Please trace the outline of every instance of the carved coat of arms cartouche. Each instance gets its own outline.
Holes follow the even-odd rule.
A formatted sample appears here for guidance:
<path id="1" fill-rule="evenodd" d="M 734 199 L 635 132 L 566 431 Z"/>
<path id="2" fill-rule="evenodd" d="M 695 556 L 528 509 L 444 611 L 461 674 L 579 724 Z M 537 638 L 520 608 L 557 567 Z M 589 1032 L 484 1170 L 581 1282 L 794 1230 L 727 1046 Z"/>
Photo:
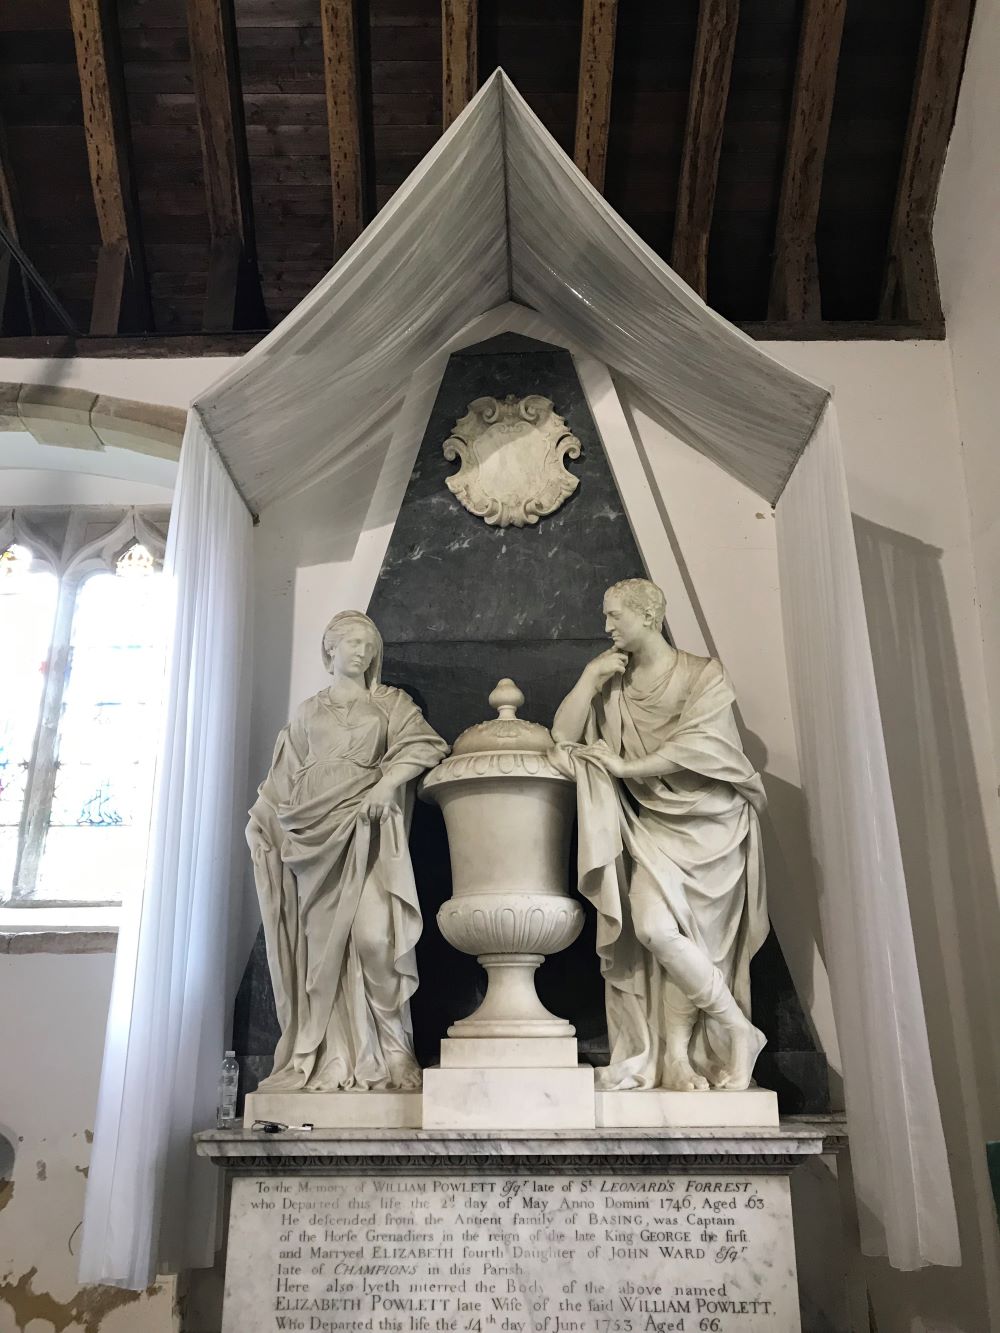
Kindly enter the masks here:
<path id="1" fill-rule="evenodd" d="M 446 484 L 466 509 L 497 527 L 536 525 L 540 517 L 553 513 L 577 488 L 580 480 L 565 469 L 564 459 L 580 457 L 581 446 L 549 399 L 537 394 L 520 398 L 510 395 L 503 399 L 483 396 L 470 403 L 467 414 L 458 421 L 442 449 L 448 461 L 460 460 L 460 471 L 446 478 Z"/>

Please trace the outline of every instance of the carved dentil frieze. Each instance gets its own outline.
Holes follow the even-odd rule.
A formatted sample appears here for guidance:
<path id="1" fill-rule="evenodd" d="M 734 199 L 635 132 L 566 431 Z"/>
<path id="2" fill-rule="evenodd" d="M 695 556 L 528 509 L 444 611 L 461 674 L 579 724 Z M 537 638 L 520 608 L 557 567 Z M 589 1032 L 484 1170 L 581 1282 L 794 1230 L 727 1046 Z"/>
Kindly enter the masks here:
<path id="1" fill-rule="evenodd" d="M 484 396 L 473 401 L 442 447 L 446 460 L 460 460 L 460 471 L 446 479 L 446 484 L 467 510 L 497 527 L 534 525 L 540 517 L 554 513 L 579 486 L 579 479 L 566 471 L 565 460 L 579 458 L 582 447 L 550 400 L 538 394 L 522 398 L 510 395 L 503 399 Z"/>

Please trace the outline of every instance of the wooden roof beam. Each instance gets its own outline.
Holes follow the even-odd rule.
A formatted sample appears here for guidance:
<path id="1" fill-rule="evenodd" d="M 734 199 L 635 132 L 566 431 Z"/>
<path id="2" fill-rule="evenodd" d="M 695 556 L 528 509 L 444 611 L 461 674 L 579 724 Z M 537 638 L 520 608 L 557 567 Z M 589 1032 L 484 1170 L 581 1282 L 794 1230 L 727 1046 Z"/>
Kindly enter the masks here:
<path id="1" fill-rule="evenodd" d="M 238 328 L 258 328 L 266 323 L 255 250 L 250 173 L 239 73 L 233 0 L 187 0 L 189 42 L 203 160 L 207 211 L 211 243 L 202 326 L 205 331 L 226 331 Z"/>
<path id="2" fill-rule="evenodd" d="M 101 237 L 91 321 L 91 334 L 112 335 L 127 329 L 149 329 L 152 323 L 146 272 L 132 171 L 127 113 L 114 0 L 69 0 L 83 107 L 83 116 L 94 201 Z"/>
<path id="3" fill-rule="evenodd" d="M 596 189 L 603 191 L 604 185 L 610 118 L 617 12 L 617 0 L 583 0 L 583 7 L 574 154 L 574 162 Z"/>
<path id="4" fill-rule="evenodd" d="M 914 88 L 890 234 L 880 312 L 882 319 L 933 320 L 942 318 L 931 226 L 940 178 L 954 118 L 973 9 L 973 0 L 927 0 Z"/>
<path id="5" fill-rule="evenodd" d="M 9 249 L 0 242 L 0 329 L 5 334 L 34 334 L 36 330 L 29 284 Z M 0 120 L 0 221 L 13 241 L 18 242 L 18 203 L 16 186 L 8 155 L 5 129 Z"/>
<path id="6" fill-rule="evenodd" d="M 334 245 L 334 258 L 339 259 L 361 232 L 363 225 L 363 173 L 360 110 L 360 81 L 356 0 L 320 0 L 320 14 L 324 53 L 324 68 L 330 152 Z"/>
<path id="7" fill-rule="evenodd" d="M 442 38 L 442 112 L 443 128 L 447 129 L 458 116 L 474 95 L 478 86 L 478 0 L 441 0 Z"/>
<path id="8" fill-rule="evenodd" d="M 692 69 L 683 153 L 677 199 L 670 266 L 704 299 L 708 294 L 708 251 L 739 14 L 739 0 L 701 0 Z"/>
<path id="9" fill-rule="evenodd" d="M 769 320 L 794 321 L 818 320 L 822 315 L 816 251 L 816 233 L 826 152 L 834 99 L 846 5 L 846 0 L 806 0 L 800 35 L 796 74 L 777 223 L 768 316 Z"/>

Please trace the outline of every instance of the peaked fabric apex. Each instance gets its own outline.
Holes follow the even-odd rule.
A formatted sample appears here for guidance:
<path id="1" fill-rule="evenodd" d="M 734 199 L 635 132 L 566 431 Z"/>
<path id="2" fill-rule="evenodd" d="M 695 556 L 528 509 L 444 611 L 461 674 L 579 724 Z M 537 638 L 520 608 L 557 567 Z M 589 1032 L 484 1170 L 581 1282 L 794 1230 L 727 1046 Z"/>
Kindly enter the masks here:
<path id="1" fill-rule="evenodd" d="M 617 215 L 554 141 L 503 72 L 498 69 L 348 252 L 297 308 L 197 404 L 207 430 L 247 502 L 255 511 L 328 475 L 348 455 L 386 439 L 412 372 L 470 320 L 509 299 L 535 309 L 635 388 L 669 428 L 773 504 L 828 400 L 827 392 L 783 367 L 707 306 Z"/>

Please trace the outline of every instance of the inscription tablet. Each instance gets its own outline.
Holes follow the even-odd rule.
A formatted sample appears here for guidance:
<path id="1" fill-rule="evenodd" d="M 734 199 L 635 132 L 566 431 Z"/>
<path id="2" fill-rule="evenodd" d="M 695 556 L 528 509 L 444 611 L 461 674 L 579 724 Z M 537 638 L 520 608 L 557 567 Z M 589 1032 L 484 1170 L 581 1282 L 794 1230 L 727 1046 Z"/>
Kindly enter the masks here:
<path id="1" fill-rule="evenodd" d="M 444 1174 L 236 1178 L 233 1183 L 223 1333 L 664 1333 L 798 1333 L 800 1327 L 788 1180 L 777 1176 L 719 1174 L 567 1175 L 454 1175 Z"/>

